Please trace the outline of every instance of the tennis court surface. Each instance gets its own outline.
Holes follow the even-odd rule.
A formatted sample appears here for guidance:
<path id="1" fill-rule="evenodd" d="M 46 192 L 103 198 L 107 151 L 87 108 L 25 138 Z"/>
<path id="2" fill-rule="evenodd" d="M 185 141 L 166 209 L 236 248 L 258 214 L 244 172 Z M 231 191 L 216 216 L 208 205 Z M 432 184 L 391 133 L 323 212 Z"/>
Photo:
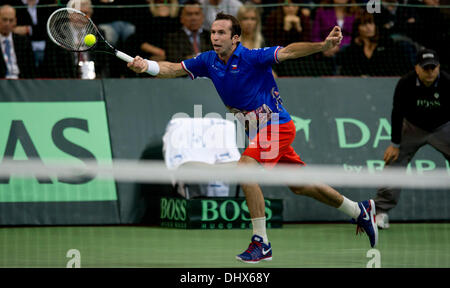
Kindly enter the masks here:
<path id="1" fill-rule="evenodd" d="M 380 231 L 380 242 L 375 251 L 371 249 L 366 236 L 355 236 L 355 225 L 340 223 L 338 224 L 286 224 L 280 229 L 268 230 L 273 249 L 273 261 L 252 265 L 240 263 L 235 258 L 248 244 L 252 230 L 187 230 L 142 226 L 107 226 L 43 227 L 4 227 L 0 229 L 0 267 L 46 267 L 65 268 L 74 255 L 68 251 L 76 249 L 80 266 L 84 268 L 98 267 L 107 268 L 115 267 L 140 268 L 242 268 L 247 267 L 270 268 L 363 268 L 374 265 L 374 260 L 379 261 L 379 268 L 413 268 L 450 267 L 450 223 L 392 223 L 390 229 Z"/>

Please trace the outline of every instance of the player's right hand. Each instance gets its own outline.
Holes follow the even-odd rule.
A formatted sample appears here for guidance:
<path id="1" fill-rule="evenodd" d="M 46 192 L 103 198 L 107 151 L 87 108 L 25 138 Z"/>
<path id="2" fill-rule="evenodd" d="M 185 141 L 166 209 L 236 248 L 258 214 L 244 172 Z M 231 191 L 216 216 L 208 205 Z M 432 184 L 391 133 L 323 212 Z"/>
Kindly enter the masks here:
<path id="1" fill-rule="evenodd" d="M 146 60 L 139 56 L 136 56 L 133 60 L 133 61 L 128 63 L 127 66 L 129 68 L 133 71 L 137 73 L 141 73 L 146 72 L 148 68 L 148 64 Z"/>
<path id="2" fill-rule="evenodd" d="M 387 165 L 396 160 L 398 160 L 397 159 L 399 155 L 399 148 L 395 147 L 391 145 L 385 150 L 384 156 L 384 160 L 386 166 Z"/>

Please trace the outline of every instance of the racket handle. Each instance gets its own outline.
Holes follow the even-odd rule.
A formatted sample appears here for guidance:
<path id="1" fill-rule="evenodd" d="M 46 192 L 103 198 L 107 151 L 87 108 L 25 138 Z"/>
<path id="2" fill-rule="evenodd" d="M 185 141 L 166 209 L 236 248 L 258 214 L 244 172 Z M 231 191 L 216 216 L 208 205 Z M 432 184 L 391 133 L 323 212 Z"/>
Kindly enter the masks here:
<path id="1" fill-rule="evenodd" d="M 126 62 L 132 62 L 134 58 L 122 52 L 117 50 L 116 52 L 115 50 L 115 53 L 116 57 L 117 57 L 122 60 Z"/>
<path id="2" fill-rule="evenodd" d="M 154 61 L 149 61 L 149 66 L 150 70 L 144 71 L 147 73 L 153 76 L 156 76 L 159 72 L 159 65 Z M 116 50 L 115 53 L 116 57 L 117 57 L 122 60 L 129 63 L 133 61 L 134 59 L 134 58 L 120 51 Z M 153 67 L 150 62 L 154 63 Z"/>

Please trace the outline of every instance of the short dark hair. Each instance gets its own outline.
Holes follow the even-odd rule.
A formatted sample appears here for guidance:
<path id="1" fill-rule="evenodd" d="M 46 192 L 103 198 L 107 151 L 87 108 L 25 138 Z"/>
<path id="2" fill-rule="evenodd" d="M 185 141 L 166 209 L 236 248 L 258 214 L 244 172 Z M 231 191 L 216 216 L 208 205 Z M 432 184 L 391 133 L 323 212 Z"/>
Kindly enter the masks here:
<path id="1" fill-rule="evenodd" d="M 375 24 L 375 20 L 374 15 L 364 10 L 355 18 L 353 23 L 352 38 L 352 42 L 360 36 L 359 30 L 359 26 L 364 25 L 369 23 L 374 24 Z M 379 41 L 380 37 L 379 31 L 377 25 L 375 25 L 375 36 L 370 39 L 372 42 L 376 43 Z"/>
<path id="2" fill-rule="evenodd" d="M 182 6 L 182 8 L 186 7 L 187 6 L 192 6 L 197 5 L 201 6 L 201 3 L 199 1 L 195 0 L 188 0 L 184 2 Z"/>
<path id="3" fill-rule="evenodd" d="M 233 16 L 228 14 L 222 13 L 224 12 L 219 12 L 216 16 L 215 20 L 213 21 L 223 20 L 227 20 L 231 21 L 232 25 L 231 30 L 231 37 L 233 37 L 235 35 L 241 36 L 241 28 L 239 20 Z"/>
<path id="4" fill-rule="evenodd" d="M 186 0 L 188 1 L 184 2 L 180 10 L 180 16 L 184 10 L 185 7 L 190 6 L 199 6 L 199 8 L 203 10 L 203 9 L 200 2 L 196 0 Z"/>

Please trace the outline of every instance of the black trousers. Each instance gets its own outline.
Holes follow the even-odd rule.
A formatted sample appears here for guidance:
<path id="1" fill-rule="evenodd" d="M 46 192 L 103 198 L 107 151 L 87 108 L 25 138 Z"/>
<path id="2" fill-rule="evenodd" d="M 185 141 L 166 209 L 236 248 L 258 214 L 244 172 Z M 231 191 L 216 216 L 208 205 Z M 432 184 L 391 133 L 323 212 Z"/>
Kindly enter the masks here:
<path id="1" fill-rule="evenodd" d="M 393 167 L 406 167 L 419 149 L 426 144 L 430 145 L 443 154 L 446 160 L 450 162 L 450 121 L 431 132 L 426 131 L 412 124 L 405 119 L 404 118 L 402 129 L 402 138 L 399 149 L 399 155 L 397 160 L 389 164 L 386 168 Z M 376 197 L 374 198 L 377 213 L 386 213 L 397 205 L 400 197 L 401 189 L 387 188 L 378 189 Z"/>

